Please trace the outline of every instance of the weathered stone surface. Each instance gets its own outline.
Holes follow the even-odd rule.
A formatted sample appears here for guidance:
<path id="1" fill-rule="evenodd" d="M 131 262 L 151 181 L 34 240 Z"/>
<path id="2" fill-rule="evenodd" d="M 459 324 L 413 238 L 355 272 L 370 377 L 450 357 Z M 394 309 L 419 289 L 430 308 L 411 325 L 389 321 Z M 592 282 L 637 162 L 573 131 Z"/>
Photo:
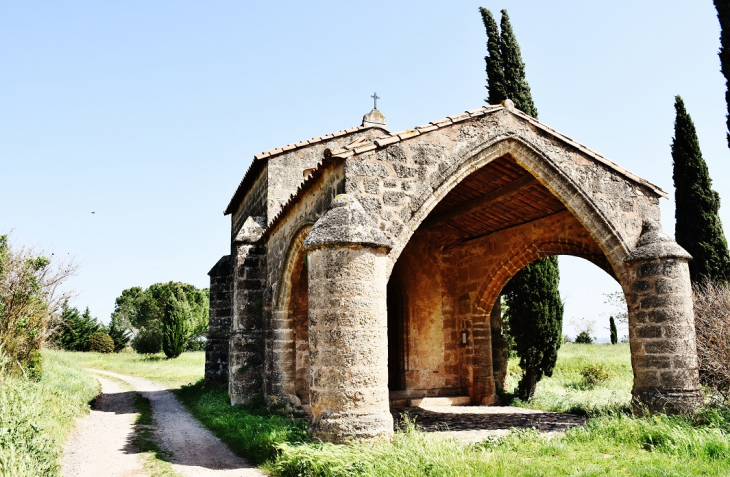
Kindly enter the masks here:
<path id="1" fill-rule="evenodd" d="M 357 199 L 346 194 L 340 194 L 333 200 L 327 213 L 319 220 L 315 224 L 304 245 L 304 250 L 330 245 L 358 245 L 380 247 L 389 249 L 393 245 L 388 238 L 377 226 L 363 208 Z"/>
<path id="2" fill-rule="evenodd" d="M 204 378 L 210 382 L 227 383 L 229 378 L 228 371 L 229 346 L 233 284 L 233 266 L 230 254 L 220 259 L 208 274 L 210 278 L 210 300 L 209 329 L 207 338 L 205 368 Z"/>
<path id="3" fill-rule="evenodd" d="M 667 258 L 672 258 L 689 260 L 693 257 L 667 235 L 663 232 L 659 223 L 651 219 L 644 219 L 642 227 L 642 233 L 634 251 L 633 250 L 626 260 L 628 262 L 634 262 L 652 259 Z"/>

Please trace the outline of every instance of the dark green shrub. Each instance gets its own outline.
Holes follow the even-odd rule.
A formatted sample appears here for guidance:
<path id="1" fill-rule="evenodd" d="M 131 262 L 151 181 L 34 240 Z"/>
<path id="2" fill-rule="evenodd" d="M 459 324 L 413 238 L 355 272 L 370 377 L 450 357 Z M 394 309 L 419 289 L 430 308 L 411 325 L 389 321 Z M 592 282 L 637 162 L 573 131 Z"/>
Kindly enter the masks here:
<path id="1" fill-rule="evenodd" d="M 113 315 L 108 328 L 108 333 L 114 343 L 114 352 L 120 352 L 128 345 L 131 339 L 131 331 L 121 325 L 120 321 L 117 317 Z"/>
<path id="2" fill-rule="evenodd" d="M 189 338 L 187 342 L 185 347 L 185 351 L 205 351 L 207 343 L 207 339 L 206 336 L 194 336 Z"/>
<path id="3" fill-rule="evenodd" d="M 137 335 L 132 339 L 131 344 L 132 348 L 138 353 L 143 354 L 152 354 L 159 353 L 162 349 L 162 343 L 160 334 L 157 331 L 144 329 L 139 331 Z"/>
<path id="4" fill-rule="evenodd" d="M 582 331 L 576 336 L 575 343 L 580 344 L 592 344 L 593 342 L 593 338 L 591 337 L 587 331 Z"/>
<path id="5" fill-rule="evenodd" d="M 89 351 L 93 352 L 104 353 L 114 353 L 114 342 L 112 338 L 106 333 L 102 332 L 95 332 L 90 336 L 88 341 L 89 345 Z"/>

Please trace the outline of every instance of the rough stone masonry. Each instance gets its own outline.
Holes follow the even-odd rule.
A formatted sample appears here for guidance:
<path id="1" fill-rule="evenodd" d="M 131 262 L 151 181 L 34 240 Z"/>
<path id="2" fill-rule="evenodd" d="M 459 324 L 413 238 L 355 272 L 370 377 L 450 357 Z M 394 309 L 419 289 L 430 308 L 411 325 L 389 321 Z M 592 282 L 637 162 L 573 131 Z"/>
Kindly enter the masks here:
<path id="1" fill-rule="evenodd" d="M 621 284 L 629 306 L 629 335 L 634 375 L 634 407 L 639 411 L 691 412 L 701 403 L 688 266 L 691 257 L 660 229 L 659 199 L 667 196 L 663 190 L 519 111 L 507 100 L 502 105 L 486 106 L 397 133 L 390 133 L 384 116 L 376 108 L 365 116 L 361 125 L 256 155 L 224 213 L 231 216 L 231 253 L 221 258 L 211 271 L 211 317 L 205 369 L 207 380 L 227 383 L 232 404 L 263 398 L 270 404 L 284 404 L 291 412 L 308 415 L 311 433 L 325 441 L 365 440 L 393 434 L 390 407 L 433 400 L 482 405 L 498 404 L 497 389 L 505 382 L 505 345 L 497 297 L 508 280 L 525 265 L 541 257 L 560 254 L 582 257 L 609 273 Z"/>

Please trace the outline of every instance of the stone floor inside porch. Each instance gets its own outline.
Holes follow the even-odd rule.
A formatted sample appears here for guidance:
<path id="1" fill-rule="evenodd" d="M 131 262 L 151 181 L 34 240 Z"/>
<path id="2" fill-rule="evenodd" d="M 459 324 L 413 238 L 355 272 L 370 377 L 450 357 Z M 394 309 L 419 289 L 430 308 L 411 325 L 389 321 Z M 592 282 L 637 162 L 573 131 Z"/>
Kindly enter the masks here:
<path id="1" fill-rule="evenodd" d="M 477 406 L 423 405 L 416 407 L 391 407 L 396 429 L 401 425 L 403 415 L 407 414 L 424 432 L 434 432 L 453 437 L 465 443 L 471 443 L 480 441 L 492 436 L 502 436 L 508 434 L 511 429 L 517 429 L 536 428 L 547 435 L 565 431 L 573 427 L 585 424 L 585 417 L 569 414 L 548 412 L 530 409 L 506 406 Z"/>

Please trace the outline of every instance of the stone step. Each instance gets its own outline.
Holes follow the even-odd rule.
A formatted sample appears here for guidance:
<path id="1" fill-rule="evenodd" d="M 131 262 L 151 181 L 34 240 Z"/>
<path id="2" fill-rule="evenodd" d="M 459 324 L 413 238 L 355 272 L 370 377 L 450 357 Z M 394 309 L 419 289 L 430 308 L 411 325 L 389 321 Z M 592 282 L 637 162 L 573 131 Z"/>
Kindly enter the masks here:
<path id="1" fill-rule="evenodd" d="M 448 397 L 428 397 L 395 399 L 391 400 L 391 407 L 420 407 L 443 406 L 463 406 L 471 404 L 471 398 L 468 396 L 452 396 Z"/>

